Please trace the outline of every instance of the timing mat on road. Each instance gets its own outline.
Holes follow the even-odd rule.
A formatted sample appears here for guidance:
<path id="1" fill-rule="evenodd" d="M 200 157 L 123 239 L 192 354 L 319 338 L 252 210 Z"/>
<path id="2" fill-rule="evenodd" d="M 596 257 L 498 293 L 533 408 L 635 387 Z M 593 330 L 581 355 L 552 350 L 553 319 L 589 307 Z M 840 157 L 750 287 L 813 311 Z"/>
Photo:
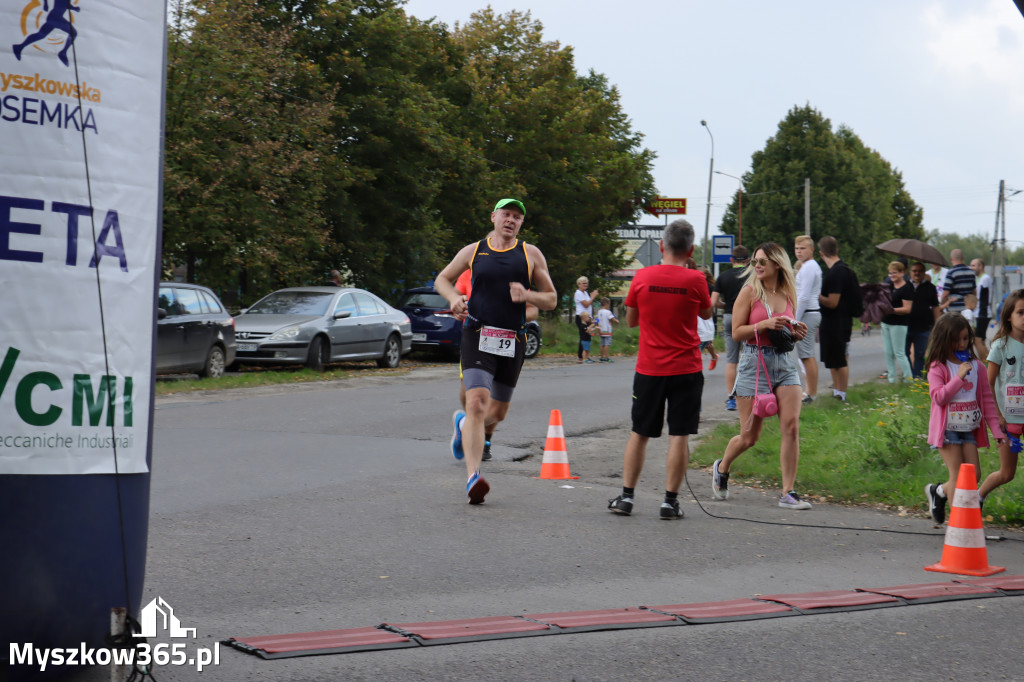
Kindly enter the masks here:
<path id="1" fill-rule="evenodd" d="M 720 623 L 914 605 L 957 600 L 1024 595 L 1024 575 L 1020 575 L 876 588 L 768 595 L 715 602 L 630 607 L 603 610 L 488 617 L 460 620 L 407 623 L 385 623 L 370 627 L 277 635 L 228 638 L 224 643 L 245 652 L 267 659 L 443 645 L 489 640 L 607 630 Z"/>

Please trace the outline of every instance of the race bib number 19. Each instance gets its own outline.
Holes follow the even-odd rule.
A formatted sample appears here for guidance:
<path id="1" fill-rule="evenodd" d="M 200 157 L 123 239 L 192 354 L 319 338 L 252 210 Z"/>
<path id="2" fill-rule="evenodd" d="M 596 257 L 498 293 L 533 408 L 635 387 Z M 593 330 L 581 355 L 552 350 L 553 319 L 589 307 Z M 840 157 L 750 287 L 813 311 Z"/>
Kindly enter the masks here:
<path id="1" fill-rule="evenodd" d="M 479 350 L 487 353 L 505 357 L 514 357 L 515 353 L 516 331 L 486 326 L 482 326 L 480 333 Z"/>

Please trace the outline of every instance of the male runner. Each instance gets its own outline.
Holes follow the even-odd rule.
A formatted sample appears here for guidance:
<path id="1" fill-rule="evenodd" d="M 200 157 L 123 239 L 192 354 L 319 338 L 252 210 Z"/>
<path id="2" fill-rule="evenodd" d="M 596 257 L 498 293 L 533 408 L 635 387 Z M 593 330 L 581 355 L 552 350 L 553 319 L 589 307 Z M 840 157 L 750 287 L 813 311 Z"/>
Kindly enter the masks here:
<path id="1" fill-rule="evenodd" d="M 553 310 L 557 304 L 557 295 L 543 255 L 539 249 L 518 239 L 526 213 L 524 203 L 508 197 L 497 202 L 491 216 L 494 229 L 484 240 L 463 247 L 435 280 L 435 289 L 447 299 L 455 316 L 466 313 L 460 353 L 466 396 L 466 414 L 460 418 L 457 411 L 453 419 L 452 451 L 458 459 L 460 452 L 464 455 L 468 477 L 466 489 L 470 504 L 481 504 L 490 487 L 479 471 L 487 426 L 495 425 L 505 418 L 524 361 L 526 306 L 532 304 L 543 310 Z M 472 296 L 468 299 L 456 290 L 453 284 L 466 269 L 472 269 Z"/>

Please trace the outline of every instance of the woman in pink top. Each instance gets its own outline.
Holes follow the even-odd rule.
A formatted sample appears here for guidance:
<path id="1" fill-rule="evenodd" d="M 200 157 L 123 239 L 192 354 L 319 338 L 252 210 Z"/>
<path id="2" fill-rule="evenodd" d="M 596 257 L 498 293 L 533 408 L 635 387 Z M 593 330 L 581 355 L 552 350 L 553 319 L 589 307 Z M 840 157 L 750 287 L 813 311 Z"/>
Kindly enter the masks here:
<path id="1" fill-rule="evenodd" d="M 802 389 L 792 345 L 786 351 L 775 348 L 770 337 L 772 331 L 789 331 L 796 340 L 802 339 L 807 331 L 807 326 L 793 319 L 796 294 L 795 278 L 787 252 L 777 244 L 765 243 L 755 251 L 746 279 L 733 307 L 732 336 L 742 347 L 735 388 L 740 415 L 741 432 L 731 439 L 722 458 L 713 463 L 712 493 L 716 499 L 729 499 L 728 480 L 731 464 L 744 452 L 756 444 L 761 434 L 763 419 L 752 414 L 755 389 L 758 394 L 773 392 L 776 396 L 782 437 L 780 460 L 783 488 L 778 503 L 780 507 L 799 510 L 812 508 L 810 503 L 801 499 L 794 489 L 799 455 L 799 418 L 802 395 Z"/>

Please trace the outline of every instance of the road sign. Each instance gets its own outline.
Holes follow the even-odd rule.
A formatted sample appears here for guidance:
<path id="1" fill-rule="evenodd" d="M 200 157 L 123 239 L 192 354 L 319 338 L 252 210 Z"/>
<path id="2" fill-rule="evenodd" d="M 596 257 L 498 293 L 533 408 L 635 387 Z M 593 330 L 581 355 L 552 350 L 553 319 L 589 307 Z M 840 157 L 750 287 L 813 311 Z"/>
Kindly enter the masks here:
<path id="1" fill-rule="evenodd" d="M 712 262 L 717 263 L 729 263 L 734 243 L 734 235 L 714 235 L 712 238 L 712 244 L 713 258 Z"/>
<path id="2" fill-rule="evenodd" d="M 686 214 L 686 209 L 687 199 L 683 198 L 667 198 L 657 197 L 646 205 L 643 209 L 648 213 L 654 215 L 677 214 Z"/>

